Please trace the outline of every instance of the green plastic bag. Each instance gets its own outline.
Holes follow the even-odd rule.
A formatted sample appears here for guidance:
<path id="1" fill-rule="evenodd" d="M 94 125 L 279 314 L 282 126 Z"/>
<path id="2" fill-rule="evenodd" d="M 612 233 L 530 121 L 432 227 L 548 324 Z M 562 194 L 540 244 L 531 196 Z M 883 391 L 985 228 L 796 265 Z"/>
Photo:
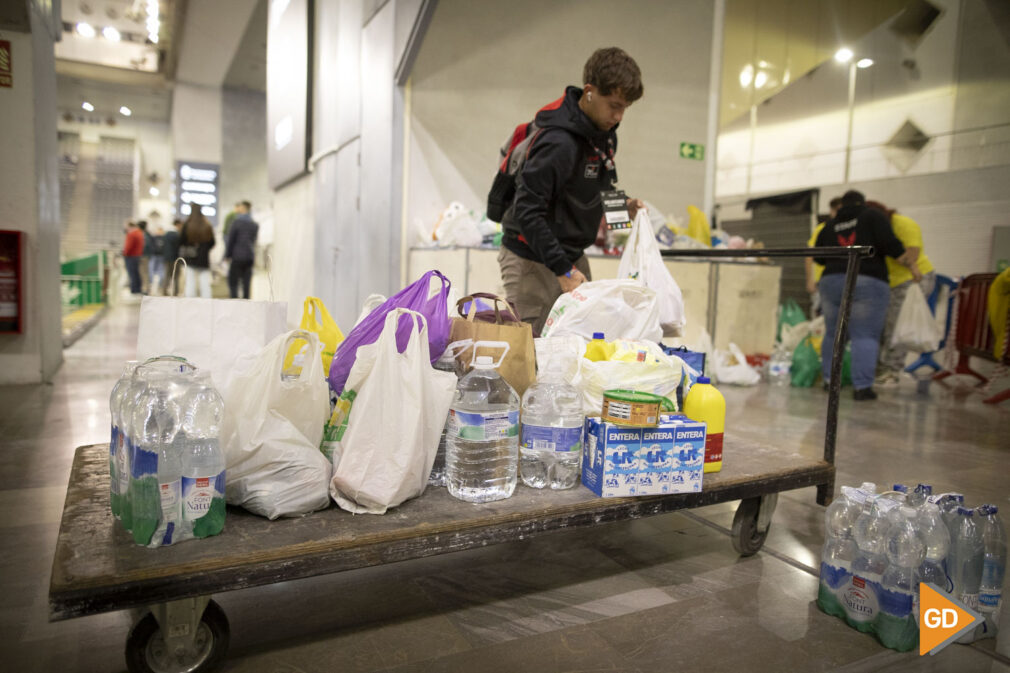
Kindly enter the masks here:
<path id="1" fill-rule="evenodd" d="M 843 358 L 841 376 L 841 386 L 844 387 L 852 384 L 851 371 L 851 362 L 852 358 L 851 351 L 851 345 L 847 345 Z"/>
<path id="2" fill-rule="evenodd" d="M 794 326 L 807 320 L 807 317 L 795 299 L 791 298 L 781 305 L 776 337 L 777 340 L 781 340 L 782 325 Z"/>
<path id="3" fill-rule="evenodd" d="M 821 361 L 808 335 L 794 351 L 790 372 L 792 386 L 801 387 L 812 387 L 816 381 L 821 369 Z"/>

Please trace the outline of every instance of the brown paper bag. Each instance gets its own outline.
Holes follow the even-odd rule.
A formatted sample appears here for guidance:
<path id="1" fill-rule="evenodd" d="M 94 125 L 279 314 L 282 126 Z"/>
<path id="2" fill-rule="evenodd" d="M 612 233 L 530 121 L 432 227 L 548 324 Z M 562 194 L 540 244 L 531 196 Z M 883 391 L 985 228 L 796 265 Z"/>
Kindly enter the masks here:
<path id="1" fill-rule="evenodd" d="M 469 314 L 465 317 L 453 317 L 449 343 L 469 339 L 475 341 L 497 341 L 509 344 L 509 350 L 497 371 L 521 396 L 536 379 L 534 343 L 531 324 L 521 322 L 504 299 L 491 295 L 483 296 L 494 304 L 495 312 L 481 312 L 481 318 L 486 320 L 488 315 L 493 322 L 482 322 L 477 319 L 476 301 L 471 297 L 463 297 L 456 306 L 462 316 L 464 303 L 470 302 Z M 476 353 L 469 347 L 457 356 L 464 372 L 468 372 L 476 355 L 498 355 L 489 349 L 485 353 L 480 347 Z"/>

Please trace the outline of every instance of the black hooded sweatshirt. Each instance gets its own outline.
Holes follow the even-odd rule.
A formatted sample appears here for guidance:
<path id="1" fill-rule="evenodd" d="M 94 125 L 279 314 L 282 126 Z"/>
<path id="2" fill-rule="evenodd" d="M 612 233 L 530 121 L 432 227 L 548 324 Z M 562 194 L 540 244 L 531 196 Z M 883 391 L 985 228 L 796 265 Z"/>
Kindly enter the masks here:
<path id="1" fill-rule="evenodd" d="M 903 245 L 894 233 L 887 215 L 881 211 L 864 205 L 842 207 L 835 217 L 827 222 L 816 240 L 816 247 L 855 246 L 874 246 L 875 253 L 873 257 L 863 259 L 860 264 L 859 274 L 873 277 L 888 283 L 889 277 L 885 260 L 886 256 L 897 258 L 904 254 L 905 250 Z M 816 262 L 825 266 L 823 275 L 846 273 L 847 260 L 843 258 L 813 258 Z"/>
<path id="2" fill-rule="evenodd" d="M 545 264 L 556 276 L 567 273 L 595 240 L 603 214 L 601 192 L 612 189 L 617 179 L 613 158 L 617 145 L 616 126 L 609 131 L 599 130 L 577 104 L 583 90 L 569 85 L 562 97 L 541 109 L 534 119 L 541 129 L 518 176 L 515 199 L 502 218 L 504 247 L 521 257 Z"/>

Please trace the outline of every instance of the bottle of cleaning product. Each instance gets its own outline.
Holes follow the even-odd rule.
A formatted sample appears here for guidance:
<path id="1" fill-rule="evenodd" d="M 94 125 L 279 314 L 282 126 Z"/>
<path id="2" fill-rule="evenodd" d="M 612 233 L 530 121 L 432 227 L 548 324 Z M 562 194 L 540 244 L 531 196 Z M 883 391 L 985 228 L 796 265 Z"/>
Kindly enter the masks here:
<path id="1" fill-rule="evenodd" d="M 601 332 L 595 332 L 592 339 L 587 345 L 584 357 L 591 361 L 608 361 L 615 351 L 615 346 L 605 340 L 605 334 Z"/>
<path id="2" fill-rule="evenodd" d="M 703 376 L 699 376 L 696 382 L 690 389 L 684 401 L 684 414 L 692 420 L 707 423 L 705 446 L 704 473 L 721 471 L 722 463 L 723 436 L 725 421 L 726 406 L 724 397 L 711 383 L 710 378 Z"/>
<path id="3" fill-rule="evenodd" d="M 513 494 L 517 482 L 520 398 L 513 388 L 496 371 L 497 366 L 490 356 L 480 356 L 475 359 L 474 369 L 459 380 L 454 400 L 451 405 L 446 451 L 446 484 L 450 494 L 458 499 L 470 502 L 481 503 L 508 498 Z"/>

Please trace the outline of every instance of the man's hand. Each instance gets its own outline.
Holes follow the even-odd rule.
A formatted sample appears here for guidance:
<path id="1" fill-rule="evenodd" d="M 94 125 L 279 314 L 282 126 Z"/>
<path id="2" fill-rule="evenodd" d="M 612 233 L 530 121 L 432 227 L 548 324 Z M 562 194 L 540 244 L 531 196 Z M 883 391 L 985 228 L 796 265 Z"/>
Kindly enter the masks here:
<path id="1" fill-rule="evenodd" d="M 631 220 L 634 220 L 639 210 L 640 209 L 647 210 L 647 209 L 644 203 L 641 199 L 632 199 L 630 198 L 626 201 L 629 214 Z"/>
<path id="2" fill-rule="evenodd" d="M 557 276 L 558 280 L 563 292 L 566 293 L 576 289 L 578 286 L 587 281 L 586 277 L 577 269 L 573 267 L 570 273 L 570 277 L 566 275 Z"/>
<path id="3" fill-rule="evenodd" d="M 917 265 L 910 266 L 910 268 L 914 281 L 918 283 L 923 277 Z"/>

